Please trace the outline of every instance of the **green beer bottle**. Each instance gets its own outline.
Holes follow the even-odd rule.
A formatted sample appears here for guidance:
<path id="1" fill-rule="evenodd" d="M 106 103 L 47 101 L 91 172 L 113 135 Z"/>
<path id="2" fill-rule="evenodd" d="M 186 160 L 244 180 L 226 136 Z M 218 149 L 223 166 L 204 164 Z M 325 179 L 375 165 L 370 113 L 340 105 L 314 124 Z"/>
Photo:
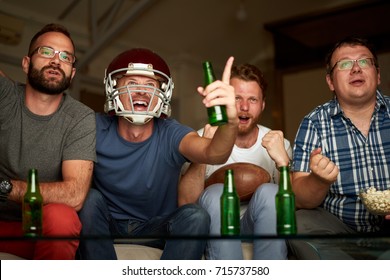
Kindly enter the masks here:
<path id="1" fill-rule="evenodd" d="M 24 196 L 22 204 L 22 218 L 24 235 L 33 237 L 42 235 L 42 210 L 43 200 L 40 192 L 38 180 L 38 171 L 35 169 L 30 169 L 29 171 L 27 185 L 27 190 Z"/>
<path id="2" fill-rule="evenodd" d="M 209 120 L 209 124 L 213 126 L 219 126 L 228 123 L 228 120 L 226 110 L 226 106 L 222 106 L 218 105 L 216 106 L 207 108 L 208 116 Z M 205 61 L 204 63 L 203 61 L 204 81 L 204 85 L 205 87 L 216 80 L 212 65 L 209 61 Z"/>
<path id="3" fill-rule="evenodd" d="M 277 215 L 277 231 L 278 235 L 293 235 L 297 233 L 295 210 L 295 195 L 292 190 L 290 179 L 290 174 L 288 166 L 283 166 L 279 168 L 280 174 L 279 189 L 276 195 L 275 199 Z"/>
<path id="4" fill-rule="evenodd" d="M 232 169 L 225 170 L 225 176 L 224 187 L 223 192 L 220 199 L 221 215 L 221 235 L 240 235 L 240 200 L 236 191 L 234 180 L 234 174 Z"/>

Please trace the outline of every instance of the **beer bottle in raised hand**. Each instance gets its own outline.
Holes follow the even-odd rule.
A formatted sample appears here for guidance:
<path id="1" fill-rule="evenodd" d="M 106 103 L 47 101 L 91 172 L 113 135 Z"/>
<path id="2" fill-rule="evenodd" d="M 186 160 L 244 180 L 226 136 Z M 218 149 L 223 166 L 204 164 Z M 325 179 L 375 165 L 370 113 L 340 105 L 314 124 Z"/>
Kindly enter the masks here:
<path id="1" fill-rule="evenodd" d="M 27 185 L 27 190 L 24 196 L 22 204 L 22 219 L 24 235 L 33 237 L 42 235 L 42 210 L 43 200 L 40 192 L 38 180 L 38 171 L 35 169 L 30 169 L 29 171 Z"/>
<path id="2" fill-rule="evenodd" d="M 275 197 L 277 216 L 277 231 L 278 235 L 293 235 L 297 233 L 295 210 L 295 195 L 292 190 L 290 179 L 290 172 L 288 166 L 284 166 L 279 168 L 280 174 L 279 188 L 278 192 Z"/>
<path id="3" fill-rule="evenodd" d="M 240 201 L 235 187 L 233 170 L 229 169 L 225 171 L 225 176 L 224 187 L 223 192 L 220 199 L 221 215 L 221 235 L 240 235 Z"/>
<path id="4" fill-rule="evenodd" d="M 228 120 L 226 110 L 226 106 L 222 105 L 218 105 L 211 107 L 207 108 L 209 123 L 210 125 L 215 126 L 219 126 L 228 123 Z M 204 63 L 203 61 L 204 81 L 204 85 L 205 87 L 216 80 L 212 65 L 209 61 L 205 61 Z"/>

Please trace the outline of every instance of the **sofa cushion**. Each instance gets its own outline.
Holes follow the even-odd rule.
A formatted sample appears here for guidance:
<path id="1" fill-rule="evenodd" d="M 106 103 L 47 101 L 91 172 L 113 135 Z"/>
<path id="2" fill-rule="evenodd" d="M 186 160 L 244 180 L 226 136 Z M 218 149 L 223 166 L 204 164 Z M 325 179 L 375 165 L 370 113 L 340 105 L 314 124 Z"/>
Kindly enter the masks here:
<path id="1" fill-rule="evenodd" d="M 115 244 L 114 246 L 117 254 L 117 258 L 120 260 L 157 260 L 161 258 L 162 252 L 160 249 L 146 246 L 134 244 Z"/>
<path id="2" fill-rule="evenodd" d="M 119 260 L 159 260 L 162 254 L 162 250 L 156 248 L 133 244 L 115 244 L 114 246 Z M 249 260 L 253 258 L 253 244 L 249 243 L 243 242 L 242 247 L 244 259 Z"/>
<path id="3" fill-rule="evenodd" d="M 15 255 L 3 252 L 0 252 L 0 260 L 22 260 L 24 259 L 20 257 Z"/>

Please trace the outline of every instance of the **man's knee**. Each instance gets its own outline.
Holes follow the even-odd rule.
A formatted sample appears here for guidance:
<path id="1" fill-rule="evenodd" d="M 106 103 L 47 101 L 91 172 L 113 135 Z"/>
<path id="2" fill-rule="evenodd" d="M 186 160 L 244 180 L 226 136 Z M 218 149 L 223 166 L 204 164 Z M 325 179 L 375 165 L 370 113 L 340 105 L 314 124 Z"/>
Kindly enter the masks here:
<path id="1" fill-rule="evenodd" d="M 253 199 L 256 205 L 261 205 L 264 207 L 266 206 L 275 207 L 275 196 L 278 190 L 278 185 L 271 183 L 267 183 L 259 186 L 256 190 L 252 198 Z"/>
<path id="2" fill-rule="evenodd" d="M 183 206 L 183 211 L 184 215 L 188 217 L 193 220 L 200 221 L 209 222 L 210 220 L 210 218 L 208 212 L 200 206 L 196 204 L 188 204 Z"/>
<path id="3" fill-rule="evenodd" d="M 221 195 L 223 191 L 223 184 L 215 184 L 206 188 L 202 194 L 199 199 L 199 203 L 202 207 L 206 209 L 206 210 L 209 209 L 217 207 L 219 208 L 220 200 Z"/>
<path id="4" fill-rule="evenodd" d="M 188 204 L 181 207 L 181 212 L 180 219 L 183 223 L 187 225 L 187 229 L 192 233 L 200 233 L 207 234 L 209 230 L 210 222 L 210 217 L 207 211 L 200 206 L 195 204 Z"/>
<path id="5" fill-rule="evenodd" d="M 91 217 L 99 208 L 100 210 L 103 204 L 104 206 L 104 198 L 100 191 L 92 188 L 89 191 L 82 208 L 79 212 L 79 215 L 82 220 L 85 217 Z"/>
<path id="6" fill-rule="evenodd" d="M 79 236 L 81 229 L 81 223 L 75 209 L 64 204 L 53 203 L 45 205 L 43 209 L 43 227 L 44 235 L 53 236 Z"/>

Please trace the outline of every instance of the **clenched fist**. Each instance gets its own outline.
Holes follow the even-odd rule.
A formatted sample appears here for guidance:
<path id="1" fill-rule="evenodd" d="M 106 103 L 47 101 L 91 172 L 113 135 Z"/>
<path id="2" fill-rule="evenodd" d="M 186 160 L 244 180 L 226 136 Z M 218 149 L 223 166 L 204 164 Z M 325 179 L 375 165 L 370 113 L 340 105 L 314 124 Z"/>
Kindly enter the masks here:
<path id="1" fill-rule="evenodd" d="M 330 185 L 331 184 L 335 182 L 339 173 L 339 170 L 335 163 L 333 162 L 327 157 L 321 154 L 322 149 L 320 148 L 316 148 L 318 149 L 313 150 L 310 156 L 310 168 L 312 172 L 312 174 L 316 176 L 322 181 Z"/>

